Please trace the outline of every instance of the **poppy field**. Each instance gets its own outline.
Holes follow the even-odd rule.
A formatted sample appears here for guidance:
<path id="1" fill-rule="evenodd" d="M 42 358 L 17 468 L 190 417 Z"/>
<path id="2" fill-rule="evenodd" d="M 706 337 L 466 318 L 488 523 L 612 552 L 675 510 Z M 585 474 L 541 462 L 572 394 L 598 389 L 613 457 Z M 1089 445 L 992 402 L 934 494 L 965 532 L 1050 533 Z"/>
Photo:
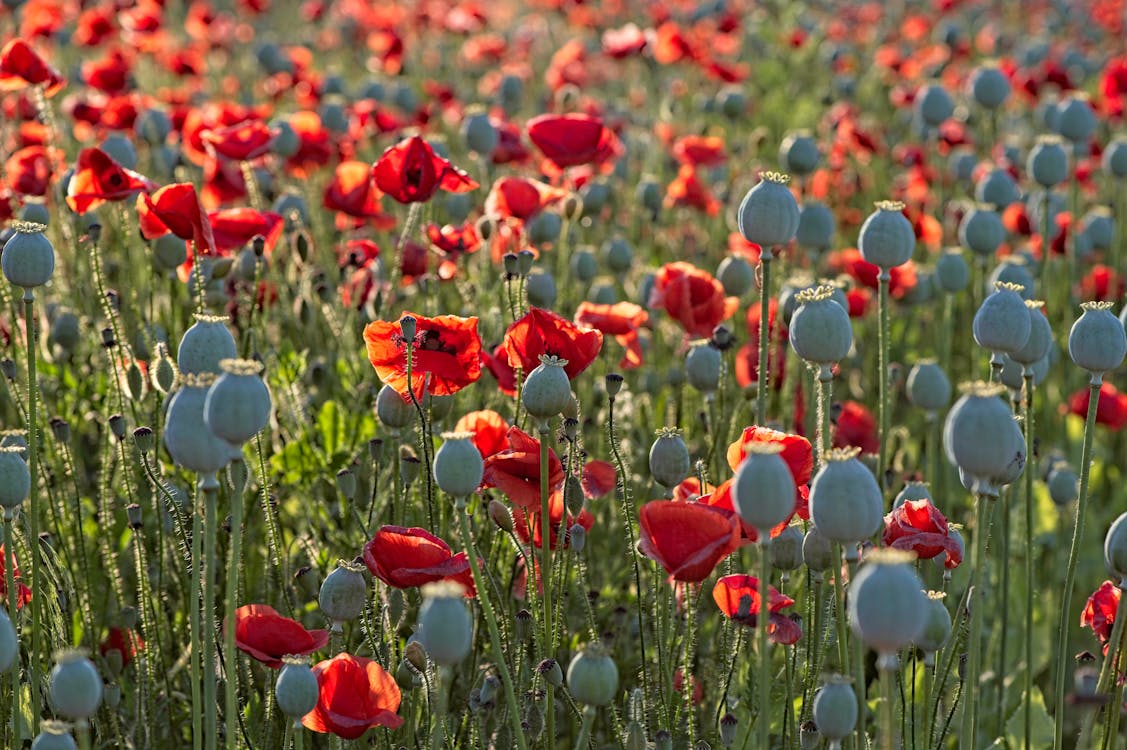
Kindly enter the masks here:
<path id="1" fill-rule="evenodd" d="M 916 0 L 897 2 L 334 0 L 4 0 L 0 15 L 0 748 L 391 749 L 577 750 L 1126 748 L 1127 619 L 1116 615 L 1127 580 L 1127 252 L 1127 2 Z"/>

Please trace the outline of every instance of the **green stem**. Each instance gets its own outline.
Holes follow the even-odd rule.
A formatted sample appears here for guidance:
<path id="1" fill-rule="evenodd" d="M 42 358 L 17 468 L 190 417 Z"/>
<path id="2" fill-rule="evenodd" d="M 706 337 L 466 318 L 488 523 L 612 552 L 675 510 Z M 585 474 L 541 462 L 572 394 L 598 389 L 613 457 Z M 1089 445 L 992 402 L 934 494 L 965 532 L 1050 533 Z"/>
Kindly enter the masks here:
<path id="1" fill-rule="evenodd" d="M 981 584 L 987 561 L 987 547 L 994 500 L 983 494 L 975 493 L 976 509 L 975 543 L 971 565 L 970 595 L 967 602 L 970 613 L 970 621 L 968 633 L 968 660 L 965 680 L 960 747 L 971 748 L 977 747 L 978 719 L 977 710 L 979 679 L 982 661 L 982 644 L 981 631 L 985 601 L 981 591 Z"/>
<path id="2" fill-rule="evenodd" d="M 574 746 L 575 750 L 584 750 L 589 747 L 593 723 L 597 713 L 597 708 L 593 706 L 585 706 L 582 713 L 581 729 Z"/>
<path id="3" fill-rule="evenodd" d="M 821 466 L 825 455 L 832 447 L 831 427 L 832 393 L 833 378 L 832 369 L 827 365 L 823 365 L 820 369 L 818 376 L 819 387 L 817 408 L 818 420 L 818 449 L 817 464 Z"/>
<path id="4" fill-rule="evenodd" d="M 1117 740 L 1121 715 L 1121 710 L 1123 694 L 1123 684 L 1117 677 L 1122 670 L 1124 652 L 1127 647 L 1127 629 L 1120 621 L 1127 621 L 1127 617 L 1117 618 L 1113 630 L 1118 627 L 1119 633 L 1113 633 L 1109 641 L 1112 645 L 1105 660 L 1105 668 L 1110 664 L 1108 680 L 1111 684 L 1111 698 L 1105 709 L 1105 720 L 1102 747 L 1112 750 L 1117 749 Z M 1119 585 L 1122 595 L 1125 581 L 1121 580 Z M 1098 688 L 1097 693 L 1104 692 Z"/>
<path id="5" fill-rule="evenodd" d="M 203 642 L 204 675 L 205 745 L 208 750 L 215 750 L 218 745 L 216 650 L 215 613 L 216 591 L 215 561 L 216 555 L 218 484 L 214 474 L 201 479 L 204 498 L 204 541 L 203 558 L 198 572 L 202 573 L 203 611 L 201 622 Z"/>
<path id="6" fill-rule="evenodd" d="M 226 745 L 228 750 L 237 750 L 236 717 L 238 713 L 238 654 L 235 643 L 235 615 L 237 606 L 239 586 L 239 574 L 241 566 L 242 524 L 243 506 L 242 487 L 234 487 L 230 497 L 231 537 L 228 553 L 223 647 L 225 671 L 225 729 Z"/>
<path id="7" fill-rule="evenodd" d="M 1066 571 L 1057 632 L 1055 699 L 1054 707 L 1055 717 L 1054 750 L 1062 750 L 1063 738 L 1065 715 L 1065 689 L 1067 673 L 1069 624 L 1073 612 L 1071 604 L 1077 564 L 1082 538 L 1088 495 L 1094 429 L 1102 376 L 1095 374 L 1090 377 L 1088 408 L 1083 435 L 1080 484 L 1076 512 L 1075 523 Z"/>
<path id="8" fill-rule="evenodd" d="M 851 664 L 854 680 L 854 688 L 858 706 L 862 709 L 858 711 L 857 725 L 857 748 L 865 748 L 867 744 L 866 714 L 864 708 L 867 704 L 867 686 L 865 668 L 865 645 L 859 637 L 851 640 L 853 651 L 851 658 Z M 859 564 L 859 551 L 856 547 L 852 546 L 847 550 L 846 557 L 849 572 L 850 590 L 855 580 Z"/>
<path id="9" fill-rule="evenodd" d="M 686 725 L 689 747 L 696 747 L 696 718 L 693 705 L 693 666 L 695 649 L 697 608 L 697 604 L 701 590 L 699 585 L 694 588 L 694 584 L 687 584 L 686 591 L 686 632 L 684 658 L 682 669 L 682 697 L 686 720 Z"/>
<path id="10" fill-rule="evenodd" d="M 300 721 L 296 721 L 293 728 L 294 742 L 293 741 L 294 750 L 304 750 L 304 729 Z"/>
<path id="11" fill-rule="evenodd" d="M 1001 602 L 999 644 L 995 674 L 999 677 L 996 681 L 996 706 L 1003 706 L 1005 691 L 1005 681 L 1002 676 L 1008 674 L 1006 663 L 1008 644 L 1010 575 L 1010 533 L 1011 489 L 1007 486 L 1002 489 L 1000 498 L 1001 506 L 1001 542 L 998 561 L 1001 571 L 1000 604 Z M 1004 711 L 995 711 L 995 736 L 1001 736 L 1004 728 Z M 1030 467 L 1025 468 L 1031 471 Z"/>
<path id="12" fill-rule="evenodd" d="M 28 504 L 31 562 L 31 591 L 40 593 L 40 569 L 39 530 L 40 508 L 38 488 L 38 450 L 39 446 L 37 414 L 38 400 L 37 365 L 37 325 L 34 309 L 34 295 L 30 288 L 24 291 L 24 308 L 27 342 L 28 402 L 27 417 L 28 467 L 31 477 Z M 33 596 L 31 603 L 32 629 L 31 646 L 28 662 L 28 673 L 30 688 L 32 717 L 36 722 L 40 714 L 39 667 L 43 633 L 41 596 Z"/>
<path id="13" fill-rule="evenodd" d="M 769 647 L 768 635 L 769 613 L 770 557 L 767 550 L 767 541 L 770 537 L 770 529 L 757 529 L 761 541 L 758 546 L 759 556 L 759 604 L 756 627 L 758 660 L 758 692 L 757 696 L 758 710 L 757 726 L 758 748 L 769 748 L 769 732 L 772 715 L 770 687 L 771 677 L 771 664 L 768 651 Z"/>
<path id="14" fill-rule="evenodd" d="M 456 501 L 456 507 L 462 541 L 470 563 L 471 572 L 477 591 L 477 598 L 488 628 L 497 668 L 504 690 L 513 736 L 520 750 L 528 750 L 528 745 L 521 724 L 520 714 L 511 677 L 505 657 L 502 641 L 488 593 L 488 583 L 482 575 L 472 540 L 468 516 L 465 510 L 465 499 L 461 498 Z M 534 579 L 530 585 L 535 585 Z"/>
<path id="15" fill-rule="evenodd" d="M 924 738 L 923 746 L 926 750 L 931 748 L 932 737 L 930 731 L 932 721 L 931 712 L 931 697 L 935 679 L 934 652 L 929 652 L 925 657 L 925 670 L 923 684 L 923 714 L 921 727 L 924 733 Z M 913 680 L 916 678 L 913 673 Z"/>
<path id="16" fill-rule="evenodd" d="M 12 520 L 15 513 L 15 509 L 5 509 L 3 521 L 5 582 L 7 594 L 8 612 L 13 628 L 18 628 L 19 624 L 18 611 L 18 594 L 14 578 L 15 561 L 14 554 L 14 540 Z M 11 683 L 10 706 L 5 706 L 4 719 L 11 717 L 12 738 L 18 737 L 18 728 L 20 685 L 20 665 L 17 657 L 10 668 Z"/>
<path id="17" fill-rule="evenodd" d="M 878 382 L 879 409 L 878 416 L 880 443 L 878 462 L 877 478 L 883 492 L 886 484 L 885 473 L 888 463 L 888 454 L 890 410 L 888 380 L 889 350 L 889 294 L 890 272 L 888 268 L 881 268 L 878 278 L 879 328 L 879 349 Z"/>
<path id="18" fill-rule="evenodd" d="M 197 490 L 193 501 L 191 547 L 191 563 L 192 567 L 189 618 L 189 625 L 191 638 L 190 651 L 190 673 L 192 708 L 192 736 L 193 750 L 201 750 L 203 743 L 203 701 L 201 695 L 201 675 L 200 650 L 203 638 L 201 631 L 200 594 L 201 590 L 201 571 L 203 564 L 202 539 L 203 530 Z"/>
<path id="19" fill-rule="evenodd" d="M 842 568 L 844 555 L 843 546 L 839 543 L 834 543 L 832 557 L 835 563 L 832 568 L 835 603 L 835 625 L 837 634 L 838 670 L 840 674 L 849 674 L 849 661 L 847 645 L 847 626 L 845 612 L 845 594 L 842 579 Z"/>
<path id="20" fill-rule="evenodd" d="M 452 676 L 452 669 L 447 666 L 442 666 L 437 671 L 434 682 L 433 691 L 436 696 L 436 700 L 434 708 L 434 715 L 435 729 L 430 739 L 430 750 L 442 750 L 446 745 L 446 732 L 447 692 Z"/>
<path id="21" fill-rule="evenodd" d="M 1032 723 L 1033 639 L 1034 592 L 1035 586 L 1033 528 L 1034 519 L 1033 510 L 1034 497 L 1033 490 L 1033 479 L 1036 472 L 1034 451 L 1035 433 L 1034 395 L 1035 391 L 1034 376 L 1031 369 L 1026 368 L 1023 373 L 1025 391 L 1024 414 L 1026 445 L 1026 465 L 1024 471 L 1025 529 L 1025 575 L 1026 581 L 1025 604 L 1024 653 L 1025 664 L 1023 699 L 1023 747 L 1027 750 L 1031 749 Z"/>
<path id="22" fill-rule="evenodd" d="M 769 302 L 771 298 L 770 293 L 770 267 L 773 256 L 771 248 L 763 248 L 760 257 L 762 271 L 761 275 L 762 285 L 760 291 L 760 311 L 757 376 L 756 424 L 765 426 L 767 417 L 767 401 L 769 373 L 769 365 L 768 361 L 769 351 Z"/>
<path id="23" fill-rule="evenodd" d="M 881 694 L 881 750 L 893 750 L 896 746 L 895 712 L 893 702 L 893 677 L 895 668 L 885 663 L 878 669 Z M 882 655 L 878 658 L 883 662 L 889 658 L 895 663 L 897 659 L 895 654 L 890 655 Z"/>
<path id="24" fill-rule="evenodd" d="M 551 535 L 549 492 L 549 429 L 547 420 L 542 420 L 539 426 L 539 464 L 541 511 L 541 537 L 540 558 L 541 572 L 540 577 L 543 587 L 543 625 L 545 658 L 554 658 L 554 640 L 555 636 L 552 614 L 552 557 L 550 541 Z M 553 746 L 555 741 L 554 690 L 550 684 L 546 688 L 546 716 L 549 748 Z M 535 585 L 535 570 L 530 580 Z"/>

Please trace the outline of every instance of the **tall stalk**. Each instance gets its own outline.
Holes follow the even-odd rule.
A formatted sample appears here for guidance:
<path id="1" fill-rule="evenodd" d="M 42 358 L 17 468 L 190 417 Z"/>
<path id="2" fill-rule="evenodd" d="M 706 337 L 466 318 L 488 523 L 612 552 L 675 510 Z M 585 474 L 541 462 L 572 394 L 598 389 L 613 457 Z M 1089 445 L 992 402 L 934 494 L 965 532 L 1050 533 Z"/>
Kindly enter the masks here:
<path id="1" fill-rule="evenodd" d="M 39 533 L 40 505 L 38 487 L 38 454 L 39 446 L 37 413 L 39 392 L 37 378 L 37 325 L 34 306 L 34 295 L 32 289 L 26 288 L 23 296 L 27 351 L 27 371 L 28 375 L 27 398 L 27 417 L 28 467 L 31 479 L 28 501 L 29 527 L 31 560 L 31 591 L 40 593 L 40 564 Z M 28 662 L 28 674 L 31 698 L 31 714 L 34 721 L 41 715 L 40 698 L 40 659 L 43 629 L 41 596 L 33 596 L 30 604 L 32 621 L 31 646 Z"/>
<path id="2" fill-rule="evenodd" d="M 770 285 L 770 269 L 773 256 L 771 248 L 765 247 L 761 251 L 760 259 L 761 265 L 760 314 L 759 329 L 757 379 L 756 424 L 765 426 L 767 417 L 767 400 L 769 372 L 769 303 L 771 298 Z"/>
<path id="3" fill-rule="evenodd" d="M 767 549 L 770 537 L 770 529 L 757 529 L 758 537 L 761 541 L 758 546 L 759 558 L 759 604 L 756 627 L 758 659 L 758 693 L 757 697 L 758 709 L 757 727 L 758 747 L 769 748 L 769 730 L 772 716 L 770 684 L 771 680 L 771 662 L 769 656 L 768 626 L 769 622 L 769 602 L 770 558 Z"/>
<path id="4" fill-rule="evenodd" d="M 981 634 L 984 605 L 981 588 L 986 561 L 987 545 L 990 529 L 994 499 L 984 494 L 975 492 L 976 512 L 975 541 L 971 566 L 971 576 L 967 606 L 970 612 L 968 658 L 965 682 L 960 740 L 959 747 L 972 748 L 976 747 L 978 724 L 977 703 L 979 678 L 982 662 L 982 641 Z"/>
<path id="5" fill-rule="evenodd" d="M 1024 387 L 1024 418 L 1027 464 L 1024 469 L 1025 545 L 1025 576 L 1026 580 L 1025 605 L 1024 658 L 1025 662 L 1023 700 L 1023 747 L 1027 750 L 1031 749 L 1032 721 L 1032 709 L 1033 621 L 1034 607 L 1033 594 L 1035 586 L 1033 530 L 1033 477 L 1036 472 L 1034 451 L 1035 433 L 1034 396 L 1035 388 L 1033 370 L 1027 366 L 1023 371 Z"/>

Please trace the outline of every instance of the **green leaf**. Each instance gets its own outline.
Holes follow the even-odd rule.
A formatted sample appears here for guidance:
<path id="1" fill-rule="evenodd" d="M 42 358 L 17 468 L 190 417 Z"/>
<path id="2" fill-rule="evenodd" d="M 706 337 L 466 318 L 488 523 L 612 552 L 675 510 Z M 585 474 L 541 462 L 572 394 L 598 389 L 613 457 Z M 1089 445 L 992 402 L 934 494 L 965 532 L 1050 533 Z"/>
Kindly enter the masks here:
<path id="1" fill-rule="evenodd" d="M 337 452 L 345 441 L 345 426 L 339 407 L 335 401 L 329 400 L 322 405 L 316 421 L 320 443 L 327 455 L 331 456 Z"/>
<path id="2" fill-rule="evenodd" d="M 1043 696 L 1039 688 L 1034 686 L 1031 691 L 1030 747 L 1051 747 L 1054 739 L 1054 724 L 1045 707 Z M 1024 708 L 1019 708 L 1011 717 L 1006 725 L 1006 739 L 1009 747 L 1021 747 L 1024 736 Z"/>

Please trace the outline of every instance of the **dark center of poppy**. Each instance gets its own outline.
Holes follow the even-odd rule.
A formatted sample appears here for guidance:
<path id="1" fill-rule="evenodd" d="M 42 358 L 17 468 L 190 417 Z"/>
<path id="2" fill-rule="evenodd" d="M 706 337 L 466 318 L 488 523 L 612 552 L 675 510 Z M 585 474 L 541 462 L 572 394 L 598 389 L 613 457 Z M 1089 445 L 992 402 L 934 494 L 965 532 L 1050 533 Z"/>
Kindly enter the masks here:
<path id="1" fill-rule="evenodd" d="M 439 352 L 452 355 L 456 354 L 456 350 L 452 347 L 446 345 L 442 340 L 439 331 L 431 329 L 419 334 L 417 338 L 416 344 L 421 350 Z"/>
<path id="2" fill-rule="evenodd" d="M 125 183 L 125 179 L 120 173 L 114 172 L 109 177 L 107 181 L 109 187 L 116 188 L 121 187 Z"/>

